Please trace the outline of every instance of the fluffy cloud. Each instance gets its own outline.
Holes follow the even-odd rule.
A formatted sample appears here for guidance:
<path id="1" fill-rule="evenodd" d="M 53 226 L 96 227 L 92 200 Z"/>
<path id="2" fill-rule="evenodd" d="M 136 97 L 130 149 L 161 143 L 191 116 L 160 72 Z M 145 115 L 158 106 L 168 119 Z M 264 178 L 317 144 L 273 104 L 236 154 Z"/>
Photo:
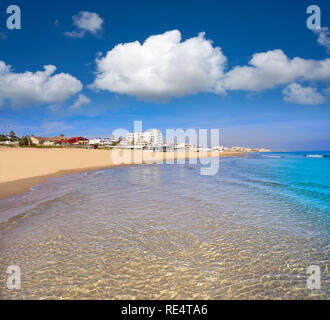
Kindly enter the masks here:
<path id="1" fill-rule="evenodd" d="M 84 95 L 82 94 L 81 93 L 78 97 L 78 98 L 74 104 L 70 107 L 70 109 L 75 110 L 80 108 L 81 106 L 81 105 L 90 103 L 90 99 Z"/>
<path id="2" fill-rule="evenodd" d="M 313 31 L 318 37 L 317 41 L 321 46 L 325 47 L 328 53 L 330 53 L 330 31 L 327 27 L 323 27 L 325 28 L 317 29 L 313 30 Z"/>
<path id="3" fill-rule="evenodd" d="M 80 81 L 69 74 L 62 73 L 54 74 L 56 67 L 52 65 L 44 66 L 44 71 L 31 72 L 27 71 L 23 73 L 16 73 L 12 71 L 11 66 L 7 65 L 2 61 L 0 61 L 0 100 L 10 100 L 14 107 L 24 106 L 35 103 L 50 103 L 57 104 L 65 101 L 81 91 L 83 87 Z"/>
<path id="4" fill-rule="evenodd" d="M 142 44 L 137 41 L 118 45 L 108 52 L 105 57 L 96 59 L 98 73 L 92 87 L 99 89 L 135 96 L 140 99 L 158 101 L 165 101 L 173 97 L 179 97 L 200 92 L 224 92 L 219 82 L 223 75 L 223 71 L 227 60 L 218 47 L 213 47 L 211 41 L 205 39 L 204 32 L 181 43 L 181 34 L 177 29 L 163 34 L 151 36 Z"/>
<path id="5" fill-rule="evenodd" d="M 299 84 L 295 83 L 292 83 L 286 87 L 283 91 L 284 99 L 284 101 L 297 104 L 308 105 L 318 105 L 326 102 L 327 98 L 317 91 L 317 89 L 312 87 L 303 87 Z"/>
<path id="6" fill-rule="evenodd" d="M 179 97 L 200 92 L 225 93 L 230 90 L 261 91 L 294 82 L 305 81 L 330 81 L 330 59 L 319 60 L 303 59 L 298 57 L 291 59 L 287 57 L 283 51 L 279 49 L 260 53 L 255 53 L 247 66 L 237 66 L 226 72 L 227 59 L 219 47 L 214 47 L 211 41 L 205 39 L 204 33 L 181 42 L 181 34 L 177 29 L 163 34 L 151 36 L 141 45 L 139 41 L 117 45 L 104 56 L 96 58 L 97 68 L 97 73 L 95 81 L 91 86 L 93 88 L 135 96 L 140 99 L 152 101 L 165 101 L 173 97 Z"/>
<path id="7" fill-rule="evenodd" d="M 296 58 L 290 60 L 283 52 L 283 51 L 279 49 L 262 53 L 256 53 L 250 61 L 248 66 L 237 66 L 226 74 L 223 80 L 223 87 L 227 90 L 236 90 L 259 91 L 272 88 L 278 85 L 300 80 L 317 80 L 330 81 L 330 59 L 320 60 L 308 60 L 296 57 Z"/>
<path id="8" fill-rule="evenodd" d="M 69 32 L 65 32 L 65 35 L 72 37 L 80 38 L 84 36 L 86 32 L 89 32 L 95 35 L 97 32 L 102 30 L 103 19 L 96 13 L 85 11 L 81 11 L 76 15 L 72 16 L 73 21 L 73 25 L 77 27 L 76 31 Z"/>

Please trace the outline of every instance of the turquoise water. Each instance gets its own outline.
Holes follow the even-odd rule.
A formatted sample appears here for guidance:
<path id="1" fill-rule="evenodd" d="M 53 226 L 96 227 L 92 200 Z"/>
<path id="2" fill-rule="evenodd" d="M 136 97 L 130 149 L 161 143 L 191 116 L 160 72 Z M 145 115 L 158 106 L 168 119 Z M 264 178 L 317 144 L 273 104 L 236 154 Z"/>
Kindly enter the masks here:
<path id="1" fill-rule="evenodd" d="M 2 210 L 0 228 L 0 265 L 20 265 L 22 272 L 22 290 L 10 291 L 5 288 L 5 276 L 0 274 L 0 297 L 7 299 L 15 298 L 136 299 L 330 299 L 330 285 L 328 273 L 330 238 L 330 152 L 312 152 L 248 154 L 243 157 L 220 159 L 219 173 L 212 176 L 200 176 L 200 164 L 171 165 L 160 164 L 123 167 L 65 176 L 35 187 L 29 193 L 0 201 Z M 320 266 L 321 275 L 321 290 L 311 290 L 306 287 L 307 269 L 311 265 Z"/>
<path id="2" fill-rule="evenodd" d="M 232 178 L 243 185 L 252 192 L 263 194 L 272 202 L 278 203 L 278 210 L 289 208 L 291 213 L 285 218 L 292 219 L 297 218 L 301 224 L 311 222 L 311 228 L 305 227 L 313 232 L 313 227 L 317 233 L 321 231 L 315 229 L 317 225 L 321 226 L 325 238 L 328 237 L 330 217 L 330 152 L 323 151 L 313 152 L 270 153 L 248 155 L 242 159 L 234 159 L 223 162 L 222 170 L 218 173 L 222 176 L 227 164 L 227 169 L 232 171 L 228 179 Z"/>
<path id="3" fill-rule="evenodd" d="M 251 183 L 255 184 L 259 187 L 264 186 L 269 192 L 273 192 L 279 196 L 286 197 L 311 209 L 320 210 L 320 212 L 329 213 L 330 199 L 330 152 L 297 152 L 295 153 L 274 153 L 250 156 L 255 158 L 254 161 L 249 161 L 249 168 L 250 174 L 246 176 L 248 182 L 251 178 Z"/>

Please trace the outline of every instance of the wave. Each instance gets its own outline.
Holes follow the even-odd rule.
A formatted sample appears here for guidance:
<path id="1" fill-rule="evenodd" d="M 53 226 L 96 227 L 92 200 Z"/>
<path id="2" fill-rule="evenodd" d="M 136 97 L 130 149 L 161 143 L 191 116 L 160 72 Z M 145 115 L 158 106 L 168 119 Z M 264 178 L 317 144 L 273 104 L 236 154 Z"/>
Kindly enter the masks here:
<path id="1" fill-rule="evenodd" d="M 276 187 L 285 188 L 289 187 L 288 185 L 279 183 L 272 181 L 267 181 L 259 179 L 255 179 L 247 178 L 246 181 L 251 183 L 254 184 L 259 184 L 267 186 Z"/>
<path id="2" fill-rule="evenodd" d="M 314 154 L 310 154 L 305 156 L 308 158 L 321 158 L 330 157 L 327 155 L 318 154 L 312 155 Z"/>
<path id="3" fill-rule="evenodd" d="M 269 158 L 282 158 L 282 156 L 276 155 L 262 155 L 262 157 Z"/>

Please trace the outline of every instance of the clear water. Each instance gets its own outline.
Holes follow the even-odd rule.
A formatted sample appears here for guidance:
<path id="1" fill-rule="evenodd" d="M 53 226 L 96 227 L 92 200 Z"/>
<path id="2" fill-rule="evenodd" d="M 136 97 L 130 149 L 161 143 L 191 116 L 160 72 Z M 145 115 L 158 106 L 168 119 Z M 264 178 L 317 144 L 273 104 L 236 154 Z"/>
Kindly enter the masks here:
<path id="1" fill-rule="evenodd" d="M 330 157 L 305 157 L 317 154 L 330 156 L 330 152 L 281 153 L 250 154 L 240 158 L 220 158 L 220 170 L 216 176 L 200 176 L 199 165 L 140 165 L 69 175 L 38 186 L 26 194 L 0 201 L 1 212 L 0 235 L 0 298 L 5 299 L 181 299 L 330 299 L 330 284 L 328 271 L 330 236 Z M 10 265 L 17 265 L 21 267 L 22 281 L 20 290 L 7 290 L 6 285 L 6 268 Z M 311 265 L 318 265 L 321 271 L 321 290 L 308 290 L 306 284 L 308 275 L 305 270 Z"/>

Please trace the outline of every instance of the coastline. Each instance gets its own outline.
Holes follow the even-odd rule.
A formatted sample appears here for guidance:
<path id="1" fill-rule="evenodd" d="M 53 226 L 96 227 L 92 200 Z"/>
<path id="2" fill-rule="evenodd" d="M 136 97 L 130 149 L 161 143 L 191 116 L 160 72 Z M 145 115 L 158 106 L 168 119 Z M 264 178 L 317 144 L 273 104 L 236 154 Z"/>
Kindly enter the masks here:
<path id="1" fill-rule="evenodd" d="M 175 161 L 181 159 L 219 157 L 234 157 L 246 154 L 241 152 L 223 152 L 225 153 L 214 152 L 152 152 L 124 150 L 121 154 L 122 163 L 113 163 L 111 155 L 111 151 L 107 150 L 63 149 L 47 149 L 13 148 L 0 147 L 0 200 L 29 191 L 35 185 L 48 182 L 48 178 L 57 178 L 69 174 L 113 168 L 120 166 L 144 164 L 169 161 Z"/>
<path id="2" fill-rule="evenodd" d="M 8 290 L 4 285 L 2 294 L 5 299 L 165 299 L 251 299 L 258 298 L 277 299 L 282 296 L 291 299 L 329 299 L 329 290 L 325 284 L 317 293 L 311 293 L 306 286 L 306 267 L 318 262 L 323 271 L 326 267 L 329 238 L 329 222 L 326 218 L 328 205 L 329 158 L 307 159 L 303 153 L 289 153 L 277 158 L 269 158 L 256 154 L 233 158 L 214 159 L 213 164 L 220 162 L 220 174 L 204 177 L 199 169 L 210 166 L 210 158 L 196 165 L 147 165 L 126 167 L 65 176 L 51 180 L 48 184 L 37 186 L 34 191 L 0 201 L 2 209 L 0 219 L 2 240 L 1 261 L 4 266 L 16 265 L 25 270 L 21 290 Z M 304 184 L 307 171 L 309 185 Z M 7 279 L 5 272 L 2 279 L 5 284 Z M 306 243 L 306 233 L 310 237 Z"/>

